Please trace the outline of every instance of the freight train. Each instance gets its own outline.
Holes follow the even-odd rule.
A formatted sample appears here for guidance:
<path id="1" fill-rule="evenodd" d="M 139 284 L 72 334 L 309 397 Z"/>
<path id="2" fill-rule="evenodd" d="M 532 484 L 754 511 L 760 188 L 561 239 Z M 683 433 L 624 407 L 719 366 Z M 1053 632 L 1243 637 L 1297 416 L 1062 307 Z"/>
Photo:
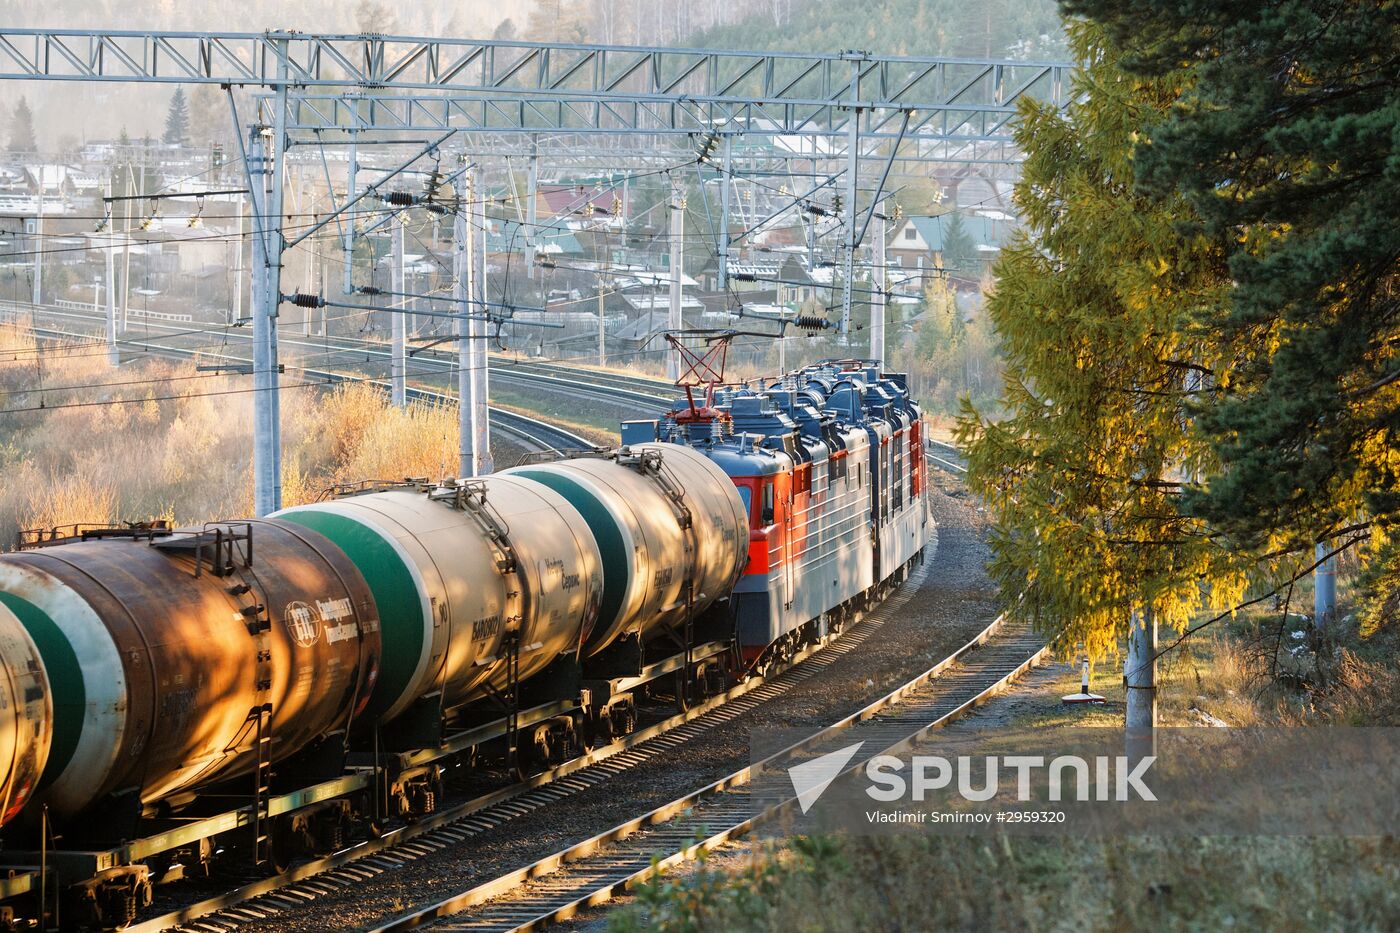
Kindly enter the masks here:
<path id="1" fill-rule="evenodd" d="M 22 535 L 19 550 L 0 556 L 0 864 L 14 866 L 0 882 L 0 923 L 18 924 L 59 907 L 65 924 L 120 929 L 151 903 L 154 884 L 209 870 L 219 852 L 233 849 L 267 870 L 344 846 L 347 832 L 433 812 L 442 799 L 445 777 L 501 766 L 525 776 L 635 729 L 638 699 L 663 697 L 685 707 L 823 641 L 902 580 L 934 533 L 926 506 L 922 420 L 903 377 L 864 361 L 834 361 L 800 370 L 768 385 L 714 389 L 702 405 L 683 399 L 661 420 L 624 422 L 620 448 L 531 461 L 483 479 L 359 484 L 261 519 L 175 529 L 162 524 L 54 529 Z"/>

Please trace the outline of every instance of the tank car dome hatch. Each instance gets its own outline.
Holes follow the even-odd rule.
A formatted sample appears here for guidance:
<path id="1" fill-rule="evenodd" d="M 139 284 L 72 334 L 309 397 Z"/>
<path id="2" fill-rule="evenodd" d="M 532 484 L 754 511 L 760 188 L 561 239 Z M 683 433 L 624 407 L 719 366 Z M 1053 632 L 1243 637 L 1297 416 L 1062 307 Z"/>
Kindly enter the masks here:
<path id="1" fill-rule="evenodd" d="M 411 487 L 356 495 L 281 511 L 279 517 L 317 530 L 340 546 L 365 576 L 379 606 L 384 630 L 384 660 L 366 717 L 376 721 L 398 718 L 431 693 L 437 708 L 453 709 L 507 685 L 511 645 L 518 645 L 518 677 L 522 680 L 544 669 L 554 659 L 577 650 L 596 620 L 603 582 L 599 554 L 588 525 L 562 496 L 546 485 L 518 475 L 498 474 L 481 480 L 448 483 L 433 490 Z"/>
<path id="2" fill-rule="evenodd" d="M 18 615 L 28 610 L 20 601 L 0 593 L 0 825 L 7 823 L 19 813 L 34 795 L 50 753 L 54 736 L 54 707 L 49 679 L 37 644 Z M 40 637 L 51 638 L 51 633 L 41 631 Z"/>
<path id="3" fill-rule="evenodd" d="M 58 816 L 70 815 L 106 798 L 125 802 L 103 810 L 113 821 L 139 815 L 140 805 L 200 785 L 250 772 L 256 766 L 258 730 L 270 738 L 269 758 L 282 761 L 344 726 L 376 673 L 379 648 L 378 623 L 369 589 L 353 565 L 324 538 L 298 526 L 260 519 L 164 535 L 147 540 L 113 539 L 54 545 L 0 556 L 0 594 L 34 636 L 54 688 L 54 743 L 38 797 Z"/>

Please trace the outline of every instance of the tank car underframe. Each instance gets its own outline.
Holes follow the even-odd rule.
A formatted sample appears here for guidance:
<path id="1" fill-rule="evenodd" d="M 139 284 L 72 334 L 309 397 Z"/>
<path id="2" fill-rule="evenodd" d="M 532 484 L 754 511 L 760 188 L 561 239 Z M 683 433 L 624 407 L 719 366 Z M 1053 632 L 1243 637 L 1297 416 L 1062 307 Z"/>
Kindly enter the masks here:
<path id="1" fill-rule="evenodd" d="M 216 786 L 187 804 L 185 813 L 203 802 L 242 793 L 246 803 L 198 818 L 181 815 L 143 818 L 140 837 L 106 848 L 28 850 L 0 850 L 11 876 L 0 879 L 0 913 L 10 907 L 17 918 L 35 914 L 46 868 L 49 879 L 47 898 L 63 897 L 60 915 L 74 911 L 99 927 L 118 928 L 149 903 L 154 886 L 209 871 L 218 848 L 250 849 L 256 833 L 266 834 L 271 842 L 270 867 L 281 871 L 295 858 L 327 854 L 345 846 L 347 830 L 358 821 L 376 833 L 396 820 L 428 815 L 442 802 L 444 776 L 453 768 L 474 765 L 490 754 L 503 759 L 502 748 L 517 747 L 520 768 L 543 770 L 569 758 L 538 745 L 557 746 L 558 725 L 566 721 L 580 744 L 595 748 L 636 729 L 636 695 L 650 689 L 670 697 L 677 681 L 702 682 L 709 670 L 731 670 L 732 642 L 708 641 L 637 667 L 635 674 L 581 678 L 582 689 L 575 696 L 504 711 L 467 727 L 445 732 L 439 744 L 402 751 L 377 750 L 373 735 L 362 742 L 363 750 L 350 753 L 344 775 L 263 797 L 260 812 L 249 780 Z"/>

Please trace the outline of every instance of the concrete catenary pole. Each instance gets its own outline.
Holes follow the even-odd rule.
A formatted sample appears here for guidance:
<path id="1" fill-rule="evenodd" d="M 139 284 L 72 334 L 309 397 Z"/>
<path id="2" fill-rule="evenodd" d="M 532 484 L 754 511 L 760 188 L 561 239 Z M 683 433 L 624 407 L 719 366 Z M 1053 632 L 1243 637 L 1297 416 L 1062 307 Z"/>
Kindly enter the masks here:
<path id="1" fill-rule="evenodd" d="M 253 323 L 254 437 L 254 508 L 256 515 L 262 516 L 281 508 L 279 420 L 280 413 L 276 331 L 277 302 L 273 296 L 280 296 L 280 269 L 282 238 L 279 222 L 280 206 L 274 192 L 280 176 L 275 167 L 279 157 L 273 135 L 266 126 L 253 126 L 248 151 L 248 172 L 254 197 L 252 296 L 250 309 Z"/>
<path id="2" fill-rule="evenodd" d="M 727 132 L 724 136 L 721 182 L 721 199 L 719 223 L 720 244 L 718 254 L 718 270 L 717 283 L 721 293 L 728 288 L 728 267 L 731 243 L 729 225 L 731 206 L 732 162 L 732 135 Z"/>
<path id="3" fill-rule="evenodd" d="M 469 232 L 473 240 L 471 252 L 471 280 L 472 312 L 469 322 L 470 369 L 474 440 L 473 444 L 474 476 L 486 476 L 494 471 L 494 462 L 490 448 L 489 402 L 489 372 L 486 263 L 487 230 L 485 209 L 486 189 L 483 171 L 478 167 L 474 172 L 473 194 L 469 201 L 474 215 Z"/>
<path id="4" fill-rule="evenodd" d="M 44 222 L 46 165 L 39 164 L 37 208 L 35 222 L 34 254 L 32 285 L 32 303 L 38 305 L 42 303 L 42 282 L 44 247 Z"/>
<path id="5" fill-rule="evenodd" d="M 669 241 L 669 260 L 670 272 L 668 330 L 679 331 L 682 326 L 682 305 L 681 298 L 684 246 L 684 200 L 679 180 L 673 177 L 671 185 Z M 680 359 L 678 350 L 667 349 L 667 378 L 674 382 L 680 377 Z"/>
<path id="6" fill-rule="evenodd" d="M 870 337 L 870 357 L 883 366 L 885 361 L 886 341 L 886 297 L 885 290 L 888 277 L 885 269 L 886 259 L 886 224 L 883 213 L 875 217 L 874 242 L 874 255 L 871 282 L 872 291 Z"/>
<path id="7" fill-rule="evenodd" d="M 124 203 L 122 291 L 120 311 L 119 332 L 124 333 L 128 330 L 132 233 L 132 207 L 133 201 L 128 198 Z M 127 171 L 128 182 L 126 192 L 128 196 L 138 193 L 132 163 L 128 154 Z M 254 221 L 254 228 L 258 229 L 258 221 Z M 142 176 L 144 180 L 144 162 L 143 160 Z"/>
<path id="8" fill-rule="evenodd" d="M 1155 615 L 1150 609 L 1145 608 L 1132 614 L 1129 627 L 1127 650 L 1124 661 L 1124 683 L 1126 691 L 1125 750 L 1130 760 L 1134 762 L 1155 753 L 1156 697 L 1155 675 L 1156 671 L 1157 631 Z"/>
<path id="9" fill-rule="evenodd" d="M 859 129 L 860 111 L 853 108 L 850 113 L 848 127 L 848 145 L 844 212 L 841 219 L 845 226 L 843 257 L 843 278 L 842 311 L 840 330 L 844 343 L 848 344 L 851 321 L 853 284 L 857 229 L 857 215 L 856 204 L 859 161 Z M 853 87 L 856 73 L 853 69 Z"/>
<path id="10" fill-rule="evenodd" d="M 240 194 L 237 201 L 237 207 L 234 245 L 234 286 L 232 299 L 231 316 L 228 322 L 230 326 L 236 325 L 242 318 L 242 310 L 244 275 L 244 216 L 245 198 Z"/>
<path id="11" fill-rule="evenodd" d="M 109 363 L 114 366 L 120 362 L 116 344 L 117 332 L 117 313 L 115 279 L 115 267 L 114 244 L 112 238 L 114 234 L 109 226 L 106 232 L 108 241 L 104 250 L 106 283 L 105 320 Z M 108 196 L 112 195 L 111 185 L 108 184 Z"/>
<path id="12" fill-rule="evenodd" d="M 600 368 L 606 366 L 606 323 L 605 310 L 607 287 L 607 276 L 606 271 L 599 277 L 597 283 L 597 296 L 596 309 L 598 329 L 598 364 Z"/>
<path id="13" fill-rule="evenodd" d="M 458 304 L 458 316 L 454 323 L 454 335 L 457 339 L 457 383 L 459 410 L 459 477 L 471 477 L 476 475 L 475 446 L 476 430 L 475 419 L 477 408 L 472 403 L 472 378 L 471 317 L 478 312 L 471 303 L 472 265 L 472 247 L 471 224 L 468 217 L 471 206 L 473 189 L 470 168 L 459 173 L 457 181 L 458 208 L 454 217 L 454 299 Z"/>
<path id="14" fill-rule="evenodd" d="M 391 362 L 390 366 L 391 400 L 394 405 L 401 408 L 406 407 L 406 370 L 407 366 L 406 345 L 406 329 L 407 301 L 403 296 L 405 292 L 405 230 L 407 218 L 402 214 L 395 217 L 392 224 L 391 289 L 395 296 L 391 304 Z"/>
<path id="15" fill-rule="evenodd" d="M 527 278 L 533 281 L 537 274 L 535 267 L 537 256 L 536 239 L 538 234 L 537 219 L 538 157 L 536 153 L 537 138 L 532 135 L 530 143 L 531 151 L 528 161 L 526 200 L 526 229 L 525 233 Z"/>
<path id="16" fill-rule="evenodd" d="M 353 256 L 357 226 L 354 211 L 345 220 L 343 243 L 343 278 L 342 289 L 345 295 L 353 294 L 355 290 L 353 279 Z M 346 195 L 344 203 L 349 204 L 356 197 L 358 164 L 357 160 L 357 133 L 352 133 L 348 154 Z"/>

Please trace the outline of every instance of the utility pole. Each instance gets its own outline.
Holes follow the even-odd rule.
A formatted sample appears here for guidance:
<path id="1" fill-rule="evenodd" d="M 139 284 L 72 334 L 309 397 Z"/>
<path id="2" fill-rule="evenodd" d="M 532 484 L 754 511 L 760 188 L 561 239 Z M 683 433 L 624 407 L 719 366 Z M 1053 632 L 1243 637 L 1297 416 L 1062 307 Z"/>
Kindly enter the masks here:
<path id="1" fill-rule="evenodd" d="M 46 166 L 41 163 L 39 167 L 37 209 L 35 223 L 35 244 L 33 268 L 32 293 L 32 304 L 37 305 L 42 304 L 42 271 L 44 248 L 44 217 L 45 197 L 44 184 L 46 176 Z"/>
<path id="2" fill-rule="evenodd" d="M 678 178 L 673 178 L 671 184 L 669 250 L 670 275 L 668 329 L 672 331 L 679 331 L 682 327 L 682 304 L 681 300 L 685 203 Z M 680 362 L 679 351 L 673 347 L 667 350 L 667 378 L 674 382 L 680 378 Z M 721 257 L 721 270 L 724 262 Z"/>
<path id="3" fill-rule="evenodd" d="M 486 246 L 487 238 L 484 173 L 479 169 L 474 170 L 472 193 L 469 199 L 474 217 L 468 231 L 472 244 L 469 266 L 471 273 L 470 292 L 473 310 L 470 316 L 468 336 L 471 386 L 470 399 L 473 410 L 473 476 L 486 476 L 494 471 L 494 462 L 490 448 L 489 399 L 489 371 L 486 270 Z"/>
<path id="4" fill-rule="evenodd" d="M 728 288 L 728 266 L 730 250 L 730 239 L 729 220 L 731 205 L 732 149 L 733 136 L 727 132 L 724 136 L 724 146 L 722 159 L 721 202 L 719 223 L 720 245 L 718 256 L 718 286 L 721 293 Z"/>
<path id="5" fill-rule="evenodd" d="M 1124 683 L 1126 691 L 1125 750 L 1131 764 L 1155 753 L 1156 698 L 1156 674 L 1157 628 L 1155 616 L 1151 609 L 1144 608 L 1131 614 L 1127 650 L 1124 661 Z"/>
<path id="6" fill-rule="evenodd" d="M 872 289 L 870 336 L 870 357 L 883 367 L 885 362 L 886 342 L 885 330 L 886 322 L 886 286 L 888 278 L 885 267 L 886 261 L 886 222 L 884 214 L 879 211 L 877 206 L 875 225 L 874 259 L 871 284 Z"/>
<path id="7" fill-rule="evenodd" d="M 1319 631 L 1325 631 L 1336 619 L 1336 555 L 1329 556 L 1329 545 L 1324 541 L 1315 546 L 1315 559 L 1319 561 L 1315 571 L 1314 624 Z"/>
<path id="8" fill-rule="evenodd" d="M 107 233 L 109 240 L 104 251 L 105 261 L 106 283 L 105 322 L 109 364 L 118 365 L 119 357 L 116 345 L 117 327 L 114 248 L 110 238 L 114 235 L 109 226 Z M 113 195 L 110 182 L 108 188 L 108 196 Z"/>
<path id="9" fill-rule="evenodd" d="M 406 407 L 406 328 L 407 300 L 403 297 L 405 293 L 405 239 L 406 213 L 401 213 L 392 220 L 391 291 L 395 294 L 394 309 L 391 314 L 391 357 L 390 374 L 392 403 L 399 408 Z"/>

